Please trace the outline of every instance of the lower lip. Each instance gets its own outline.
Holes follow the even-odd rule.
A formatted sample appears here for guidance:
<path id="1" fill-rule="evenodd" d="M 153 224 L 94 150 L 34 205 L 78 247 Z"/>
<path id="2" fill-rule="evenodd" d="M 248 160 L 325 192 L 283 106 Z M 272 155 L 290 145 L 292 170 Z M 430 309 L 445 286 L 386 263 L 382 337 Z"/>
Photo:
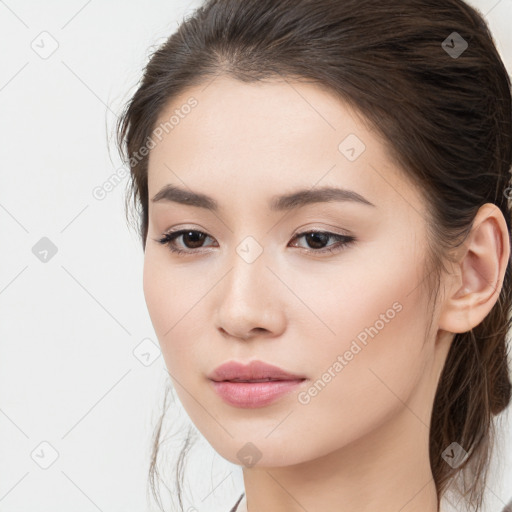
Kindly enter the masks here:
<path id="1" fill-rule="evenodd" d="M 294 390 L 306 380 L 302 380 L 255 382 L 250 383 L 226 381 L 219 382 L 215 381 L 211 381 L 215 391 L 219 394 L 221 398 L 229 404 L 237 407 L 250 408 L 256 408 L 265 406 L 275 401 L 284 395 Z"/>

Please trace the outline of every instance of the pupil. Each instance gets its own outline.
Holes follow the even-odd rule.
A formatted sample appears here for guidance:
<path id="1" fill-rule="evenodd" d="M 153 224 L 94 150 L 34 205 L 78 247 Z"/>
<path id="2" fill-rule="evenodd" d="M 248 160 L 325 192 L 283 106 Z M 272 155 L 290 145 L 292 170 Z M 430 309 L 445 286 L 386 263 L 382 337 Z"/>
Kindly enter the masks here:
<path id="1" fill-rule="evenodd" d="M 184 233 L 184 240 L 187 238 L 191 237 L 193 239 L 194 237 L 199 238 L 199 244 L 196 246 L 199 247 L 200 247 L 202 240 L 204 237 L 204 235 L 203 234 L 198 232 L 190 231 L 191 232 Z M 192 241 L 192 246 L 194 243 L 194 241 Z M 196 247 L 191 247 L 191 248 L 195 248 Z M 188 246 L 187 242 L 186 245 Z M 195 236 L 194 234 L 195 232 Z"/>
<path id="2" fill-rule="evenodd" d="M 317 237 L 321 239 L 324 238 L 324 239 L 328 237 L 327 236 L 326 234 L 316 233 L 309 233 L 311 234 L 307 235 L 310 239 L 313 239 L 313 247 L 315 247 L 314 237 Z M 320 242 L 321 246 L 322 245 L 327 241 L 325 239 L 324 242 Z"/>

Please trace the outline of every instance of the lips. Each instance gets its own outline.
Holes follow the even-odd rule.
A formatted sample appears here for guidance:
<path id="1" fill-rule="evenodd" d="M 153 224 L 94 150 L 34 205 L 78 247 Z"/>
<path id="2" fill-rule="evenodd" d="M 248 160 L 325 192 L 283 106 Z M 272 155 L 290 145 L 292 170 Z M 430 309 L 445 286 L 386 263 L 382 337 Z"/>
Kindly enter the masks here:
<path id="1" fill-rule="evenodd" d="M 288 381 L 305 380 L 305 376 L 288 372 L 281 368 L 261 361 L 252 361 L 247 365 L 234 361 L 230 361 L 221 365 L 208 375 L 208 378 L 217 382 L 227 381 L 236 382 L 257 382 L 280 381 Z"/>

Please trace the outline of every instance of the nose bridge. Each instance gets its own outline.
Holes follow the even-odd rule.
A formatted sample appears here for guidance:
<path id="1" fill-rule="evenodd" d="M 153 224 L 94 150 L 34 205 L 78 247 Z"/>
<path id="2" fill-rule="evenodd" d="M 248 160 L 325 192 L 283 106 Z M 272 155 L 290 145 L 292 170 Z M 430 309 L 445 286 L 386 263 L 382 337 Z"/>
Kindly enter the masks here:
<path id="1" fill-rule="evenodd" d="M 266 267 L 267 261 L 267 254 L 264 250 L 263 245 L 251 235 L 246 235 L 235 249 L 230 260 L 232 270 L 229 277 L 230 283 L 228 289 L 234 293 L 236 300 L 240 300 L 246 303 L 252 303 L 263 290 L 262 284 L 269 276 L 264 274 L 271 274 Z"/>

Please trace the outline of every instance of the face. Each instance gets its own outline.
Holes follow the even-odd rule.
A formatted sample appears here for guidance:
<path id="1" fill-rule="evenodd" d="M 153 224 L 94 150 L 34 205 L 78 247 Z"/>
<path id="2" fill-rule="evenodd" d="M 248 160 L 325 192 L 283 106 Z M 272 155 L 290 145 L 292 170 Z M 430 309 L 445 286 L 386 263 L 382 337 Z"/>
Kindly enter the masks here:
<path id="1" fill-rule="evenodd" d="M 424 339 L 429 323 L 424 264 L 426 255 L 426 208 L 420 193 L 392 162 L 380 138 L 358 114 L 328 92 L 310 84 L 278 82 L 247 84 L 219 77 L 207 86 L 190 88 L 162 111 L 156 127 L 176 115 L 172 129 L 159 130 L 149 157 L 149 223 L 143 275 L 145 300 L 167 367 L 180 400 L 195 425 L 220 455 L 238 465 L 245 451 L 255 450 L 258 466 L 282 466 L 308 461 L 346 447 L 368 435 L 378 435 L 385 423 L 400 416 L 408 406 L 427 424 L 434 392 L 431 380 L 435 347 Z M 306 378 L 275 400 L 255 407 L 233 405 L 218 395 L 208 376 L 218 366 L 230 360 L 245 364 L 257 359 Z M 168 184 L 185 190 L 190 200 L 192 193 L 208 196 L 215 210 L 170 197 L 152 200 Z M 350 191 L 311 202 L 277 200 L 303 190 L 310 193 L 329 188 Z M 186 230 L 172 239 L 164 238 L 166 233 Z"/>

